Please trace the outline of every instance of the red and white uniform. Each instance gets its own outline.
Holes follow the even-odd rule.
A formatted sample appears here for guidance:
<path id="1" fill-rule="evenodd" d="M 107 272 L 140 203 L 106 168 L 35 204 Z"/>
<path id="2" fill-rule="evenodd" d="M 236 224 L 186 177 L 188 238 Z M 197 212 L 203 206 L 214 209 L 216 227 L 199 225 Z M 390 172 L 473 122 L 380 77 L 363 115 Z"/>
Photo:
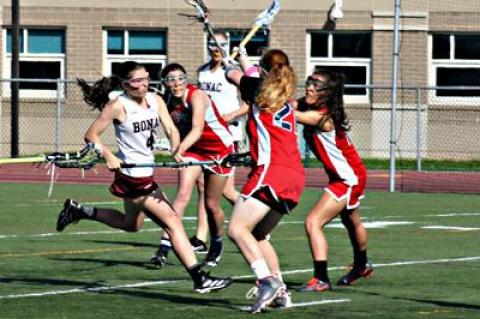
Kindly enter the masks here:
<path id="1" fill-rule="evenodd" d="M 225 70 L 223 66 L 216 69 L 217 70 L 212 70 L 209 63 L 207 63 L 198 69 L 198 82 L 199 88 L 203 90 L 212 100 L 215 104 L 221 116 L 222 115 L 236 111 L 240 108 L 240 102 L 237 87 L 228 81 L 225 75 Z M 232 134 L 234 141 L 241 141 L 243 137 L 242 121 L 235 121 L 235 124 L 229 124 L 228 126 L 229 130 Z"/>
<path id="2" fill-rule="evenodd" d="M 309 146 L 316 156 L 323 164 L 326 172 L 329 177 L 329 183 L 325 190 L 331 194 L 338 201 L 347 198 L 347 209 L 353 209 L 359 207 L 361 198 L 363 198 L 365 189 L 367 172 L 365 167 L 353 144 L 350 140 L 347 131 L 339 130 L 324 132 L 317 128 L 313 129 L 310 126 L 304 133 L 305 139 Z M 318 111 L 325 113 L 327 109 L 323 109 Z"/>
<path id="3" fill-rule="evenodd" d="M 274 207 L 281 203 L 289 210 L 296 206 L 303 190 L 305 182 L 305 176 L 297 141 L 296 128 L 296 122 L 293 108 L 287 103 L 274 113 L 261 111 L 255 103 L 251 103 L 246 127 L 250 143 L 250 150 L 252 157 L 256 164 L 250 173 L 248 179 L 241 192 L 241 196 L 247 198 L 262 190 L 267 188 L 277 203 L 272 203 Z M 244 89 L 253 85 L 251 83 L 243 86 L 241 82 L 242 98 Z M 268 204 L 269 198 L 261 194 L 261 200 Z M 253 86 L 259 85 L 255 78 Z M 245 101 L 252 101 L 246 97 Z"/>
<path id="4" fill-rule="evenodd" d="M 188 149 L 184 155 L 185 160 L 199 161 L 212 160 L 221 160 L 230 154 L 234 152 L 233 139 L 228 129 L 227 124 L 221 117 L 214 103 L 210 99 L 210 103 L 207 106 L 205 112 L 205 120 L 204 129 L 199 140 Z M 192 108 L 191 99 L 194 92 L 199 89 L 195 85 L 187 84 L 187 90 L 184 101 L 178 100 L 170 95 L 166 95 L 166 103 L 170 114 L 175 124 L 179 129 L 182 140 L 191 129 L 192 125 Z M 232 173 L 232 168 L 213 166 L 203 167 L 219 175 L 228 175 Z"/>

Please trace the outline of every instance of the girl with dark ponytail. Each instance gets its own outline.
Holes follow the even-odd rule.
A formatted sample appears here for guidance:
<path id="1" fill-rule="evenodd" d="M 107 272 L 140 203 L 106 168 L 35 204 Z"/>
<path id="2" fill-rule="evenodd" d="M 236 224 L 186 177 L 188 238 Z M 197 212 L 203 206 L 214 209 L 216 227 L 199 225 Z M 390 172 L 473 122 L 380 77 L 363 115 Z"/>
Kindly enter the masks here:
<path id="1" fill-rule="evenodd" d="M 340 214 L 343 225 L 347 228 L 353 249 L 354 257 L 352 270 L 338 280 L 338 285 L 348 285 L 359 278 L 369 276 L 374 270 L 367 258 L 367 233 L 361 221 L 359 208 L 361 199 L 364 195 L 367 174 L 366 169 L 348 135 L 349 121 L 345 111 L 343 97 L 345 77 L 339 73 L 317 69 L 306 81 L 305 96 L 297 101 L 297 109 L 295 113 L 298 121 L 304 125 L 304 137 L 311 150 L 322 163 L 326 172 L 330 179 L 321 198 L 307 216 L 305 222 L 305 227 L 309 240 L 313 260 L 314 274 L 308 283 L 300 290 L 311 292 L 319 292 L 328 290 L 332 288 L 327 272 L 327 262 L 328 244 L 323 230 L 324 226 Z"/>
<path id="2" fill-rule="evenodd" d="M 229 278 L 215 278 L 204 272 L 198 263 L 180 218 L 154 180 L 153 167 L 139 168 L 121 168 L 122 163 L 153 163 L 156 132 L 161 123 L 167 136 L 169 137 L 172 150 L 176 152 L 180 144 L 179 134 L 161 97 L 148 91 L 149 85 L 149 74 L 143 66 L 133 61 L 121 63 L 117 76 L 104 77 L 90 86 L 83 80 L 77 80 L 83 92 L 85 102 L 101 112 L 85 133 L 84 140 L 88 143 L 93 143 L 101 149 L 108 168 L 115 173 L 114 180 L 110 188 L 112 194 L 123 199 L 124 205 L 124 212 L 115 209 L 82 205 L 70 198 L 66 200 L 57 220 L 57 231 L 61 231 L 70 224 L 86 219 L 100 222 L 114 228 L 118 228 L 128 232 L 135 232 L 141 229 L 147 216 L 170 235 L 173 249 L 193 280 L 195 290 L 202 293 L 225 288 L 233 281 Z M 101 134 L 112 124 L 114 125 L 119 151 L 116 155 L 101 141 Z M 109 93 L 116 88 L 122 88 L 124 93 L 109 101 Z"/>

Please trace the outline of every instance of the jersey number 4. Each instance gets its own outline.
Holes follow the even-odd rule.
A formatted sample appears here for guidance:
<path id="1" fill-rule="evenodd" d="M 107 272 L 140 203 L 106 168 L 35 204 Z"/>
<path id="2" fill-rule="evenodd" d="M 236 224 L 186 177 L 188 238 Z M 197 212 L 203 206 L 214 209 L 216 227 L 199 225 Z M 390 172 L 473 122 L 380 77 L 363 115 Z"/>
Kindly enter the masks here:
<path id="1" fill-rule="evenodd" d="M 151 131 L 150 137 L 148 138 L 146 142 L 146 146 L 152 150 L 154 150 L 155 146 L 155 142 L 156 140 L 155 135 L 156 135 L 154 131 Z"/>
<path id="2" fill-rule="evenodd" d="M 283 108 L 274 113 L 273 118 L 273 123 L 274 125 L 283 129 L 290 132 L 292 131 L 292 123 L 288 122 L 286 118 L 291 112 L 291 111 L 290 107 L 284 106 Z"/>

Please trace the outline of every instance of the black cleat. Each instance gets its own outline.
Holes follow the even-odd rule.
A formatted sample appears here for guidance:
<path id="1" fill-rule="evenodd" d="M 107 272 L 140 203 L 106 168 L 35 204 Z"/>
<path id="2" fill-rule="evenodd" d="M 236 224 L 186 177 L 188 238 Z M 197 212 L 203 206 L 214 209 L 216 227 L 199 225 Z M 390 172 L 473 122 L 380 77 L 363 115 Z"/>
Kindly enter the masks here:
<path id="1" fill-rule="evenodd" d="M 207 253 L 208 249 L 206 243 L 195 236 L 192 236 L 189 240 L 192 246 L 194 252 L 201 253 Z"/>
<path id="2" fill-rule="evenodd" d="M 222 248 L 218 250 L 213 249 L 212 246 L 211 246 L 205 259 L 203 262 L 203 265 L 206 265 L 212 267 L 216 267 L 220 261 L 221 260 L 223 248 Z"/>
<path id="3" fill-rule="evenodd" d="M 195 291 L 203 294 L 204 293 L 208 293 L 212 291 L 215 291 L 223 289 L 229 286 L 233 281 L 230 277 L 224 278 L 210 276 L 208 273 L 202 273 L 201 278 L 199 283 L 195 283 L 194 285 L 194 289 Z"/>
<path id="4" fill-rule="evenodd" d="M 80 205 L 72 199 L 68 199 L 64 202 L 64 206 L 59 214 L 57 220 L 56 230 L 60 232 L 68 225 L 72 223 L 76 223 L 80 220 L 88 217 L 81 209 Z"/>
<path id="5" fill-rule="evenodd" d="M 150 259 L 150 263 L 154 265 L 159 267 L 163 267 L 166 265 L 168 254 L 169 253 L 165 251 L 161 248 L 160 247 Z"/>
<path id="6" fill-rule="evenodd" d="M 365 263 L 367 264 L 363 267 L 357 267 L 354 265 L 352 269 L 345 275 L 341 277 L 337 283 L 339 285 L 349 285 L 351 284 L 358 279 L 362 277 L 366 277 L 370 276 L 373 272 L 373 267 L 371 263 Z"/>

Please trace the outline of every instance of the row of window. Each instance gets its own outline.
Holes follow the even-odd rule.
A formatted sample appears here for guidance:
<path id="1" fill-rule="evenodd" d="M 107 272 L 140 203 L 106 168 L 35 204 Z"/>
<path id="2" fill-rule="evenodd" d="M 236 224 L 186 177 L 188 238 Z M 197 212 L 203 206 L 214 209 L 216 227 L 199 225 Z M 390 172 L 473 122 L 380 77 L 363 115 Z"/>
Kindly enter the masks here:
<path id="1" fill-rule="evenodd" d="M 307 34 L 307 41 L 309 57 L 307 63 L 307 73 L 319 68 L 345 73 L 347 84 L 368 85 L 372 82 L 370 77 L 372 60 L 372 33 L 368 31 L 323 32 L 313 31 Z M 430 36 L 431 68 L 430 76 L 431 85 L 444 87 L 459 86 L 480 86 L 480 34 L 459 34 L 435 33 Z M 137 60 L 146 66 L 153 80 L 158 80 L 158 73 L 167 61 L 167 32 L 163 30 L 104 30 L 105 55 L 103 73 L 107 75 L 114 73 L 121 62 L 128 60 Z M 20 62 L 20 78 L 33 79 L 63 79 L 65 75 L 66 41 L 65 30 L 53 29 L 21 29 L 19 36 Z M 261 54 L 261 50 L 269 45 L 269 32 L 261 29 L 246 46 L 249 55 L 258 58 Z M 4 79 L 10 77 L 12 38 L 11 30 L 4 30 L 5 47 L 3 75 Z M 457 90 L 453 89 L 436 90 L 437 96 L 480 96 L 480 90 Z M 20 88 L 24 90 L 56 90 L 56 83 L 45 83 L 31 82 L 21 84 Z M 223 30 L 227 32 L 230 48 L 236 47 L 247 33 L 242 30 Z M 364 88 L 346 88 L 345 95 L 361 99 L 368 99 L 368 90 Z"/>

